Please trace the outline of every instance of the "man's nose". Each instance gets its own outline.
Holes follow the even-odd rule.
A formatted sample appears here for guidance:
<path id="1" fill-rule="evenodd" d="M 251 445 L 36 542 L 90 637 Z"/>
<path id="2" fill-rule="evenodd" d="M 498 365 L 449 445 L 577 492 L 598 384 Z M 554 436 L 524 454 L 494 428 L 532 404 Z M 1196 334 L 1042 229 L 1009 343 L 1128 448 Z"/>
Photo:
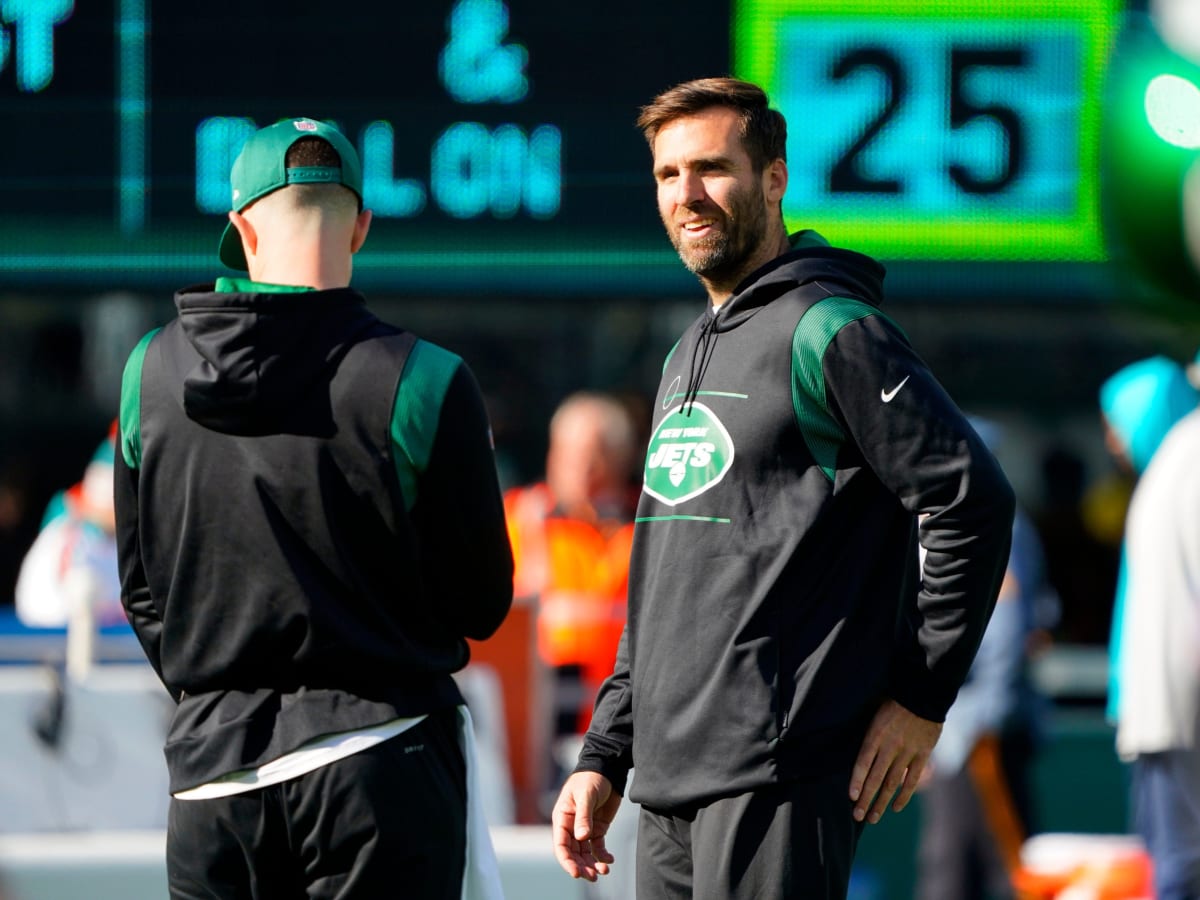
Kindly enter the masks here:
<path id="1" fill-rule="evenodd" d="M 683 206 L 689 206 L 703 200 L 706 195 L 703 179 L 698 173 L 690 172 L 683 172 L 677 180 L 676 187 L 676 204 Z"/>

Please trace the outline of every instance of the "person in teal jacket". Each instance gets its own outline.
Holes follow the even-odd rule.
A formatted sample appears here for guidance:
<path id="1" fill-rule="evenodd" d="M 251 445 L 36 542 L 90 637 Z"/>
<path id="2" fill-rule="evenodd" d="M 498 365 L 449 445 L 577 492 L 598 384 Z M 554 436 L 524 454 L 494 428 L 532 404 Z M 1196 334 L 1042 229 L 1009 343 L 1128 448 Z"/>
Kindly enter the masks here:
<path id="1" fill-rule="evenodd" d="M 1143 473 L 1170 429 L 1200 403 L 1200 394 L 1188 379 L 1187 369 L 1161 354 L 1128 364 L 1113 374 L 1102 384 L 1099 395 L 1106 446 L 1117 463 L 1136 477 Z M 1119 674 L 1127 569 L 1123 547 L 1114 602 L 1109 651 L 1108 685 L 1106 715 L 1110 722 L 1116 723 L 1120 700 Z"/>
<path id="2" fill-rule="evenodd" d="M 113 504 L 113 467 L 116 432 L 115 420 L 87 465 L 82 479 L 71 487 L 55 493 L 47 505 L 38 536 L 23 558 L 15 591 L 16 614 L 23 625 L 40 628 L 60 628 L 75 623 L 89 622 L 102 627 L 128 624 L 121 604 Z"/>
<path id="3" fill-rule="evenodd" d="M 1180 364 L 1158 355 L 1123 368 L 1102 385 L 1101 402 L 1110 451 L 1138 476 L 1126 520 L 1110 650 L 1109 718 L 1116 727 L 1116 751 L 1130 766 L 1130 803 L 1132 823 L 1153 861 L 1155 893 L 1159 900 L 1196 900 L 1200 893 L 1200 768 L 1197 764 L 1197 720 L 1196 562 L 1200 557 L 1195 528 L 1196 471 L 1200 396 Z"/>

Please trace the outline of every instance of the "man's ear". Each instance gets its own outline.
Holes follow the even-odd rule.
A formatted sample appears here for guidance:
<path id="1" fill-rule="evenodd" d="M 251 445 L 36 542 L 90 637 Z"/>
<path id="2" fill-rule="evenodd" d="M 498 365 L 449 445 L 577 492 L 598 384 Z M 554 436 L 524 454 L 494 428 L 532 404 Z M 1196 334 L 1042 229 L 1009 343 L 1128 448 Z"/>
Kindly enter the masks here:
<path id="1" fill-rule="evenodd" d="M 231 210 L 228 214 L 229 219 L 238 232 L 241 238 L 245 255 L 248 260 L 257 253 L 258 234 L 251 222 L 239 212 Z"/>
<path id="2" fill-rule="evenodd" d="M 364 243 L 373 217 L 371 209 L 363 209 L 358 215 L 353 230 L 351 244 L 351 254 L 357 253 Z"/>
<path id="3" fill-rule="evenodd" d="M 770 206 L 774 206 L 780 203 L 786 192 L 788 181 L 788 172 L 786 162 L 781 159 L 776 159 L 767 166 L 763 173 L 763 186 L 765 198 Z"/>

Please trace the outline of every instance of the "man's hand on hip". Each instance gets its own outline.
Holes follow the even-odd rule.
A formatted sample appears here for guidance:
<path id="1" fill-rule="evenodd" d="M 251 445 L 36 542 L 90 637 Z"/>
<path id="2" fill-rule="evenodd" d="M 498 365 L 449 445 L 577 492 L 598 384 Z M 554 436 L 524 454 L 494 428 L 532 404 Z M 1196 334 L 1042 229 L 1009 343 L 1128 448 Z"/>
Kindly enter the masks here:
<path id="1" fill-rule="evenodd" d="M 900 812 L 910 800 L 942 730 L 942 724 L 921 718 L 889 698 L 881 705 L 869 727 L 854 766 L 850 784 L 850 798 L 855 804 L 853 815 L 855 820 L 875 824 L 880 820 L 894 794 L 893 811 Z"/>

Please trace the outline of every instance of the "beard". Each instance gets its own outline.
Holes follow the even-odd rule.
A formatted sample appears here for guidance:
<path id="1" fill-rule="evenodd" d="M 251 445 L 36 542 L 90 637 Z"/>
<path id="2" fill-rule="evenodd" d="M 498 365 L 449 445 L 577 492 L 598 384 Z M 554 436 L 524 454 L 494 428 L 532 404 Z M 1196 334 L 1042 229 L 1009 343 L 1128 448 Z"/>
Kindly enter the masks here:
<path id="1" fill-rule="evenodd" d="M 720 229 L 706 237 L 695 241 L 684 241 L 681 226 L 668 224 L 668 234 L 685 267 L 695 275 L 716 281 L 729 280 L 731 276 L 745 274 L 740 271 L 765 239 L 767 221 L 766 204 L 755 185 L 729 193 L 730 208 L 727 212 L 719 207 L 714 210 Z M 697 209 L 693 212 L 706 213 L 708 209 Z"/>

